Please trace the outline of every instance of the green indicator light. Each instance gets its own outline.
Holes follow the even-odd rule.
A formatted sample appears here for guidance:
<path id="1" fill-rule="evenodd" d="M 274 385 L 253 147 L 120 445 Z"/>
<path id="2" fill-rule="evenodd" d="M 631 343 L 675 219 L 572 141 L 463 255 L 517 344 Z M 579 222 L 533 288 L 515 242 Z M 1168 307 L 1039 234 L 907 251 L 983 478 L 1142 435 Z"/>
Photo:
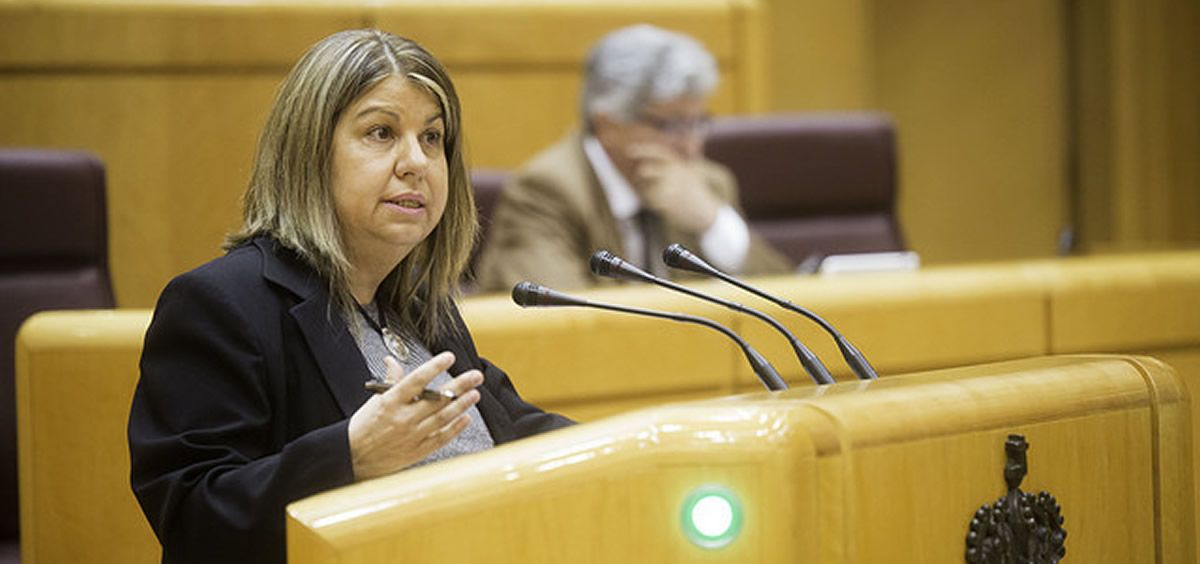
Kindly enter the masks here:
<path id="1" fill-rule="evenodd" d="M 714 485 L 707 485 L 696 489 L 686 498 L 682 506 L 681 519 L 685 534 L 692 543 L 704 548 L 715 549 L 728 545 L 736 538 L 740 531 L 743 517 L 741 507 L 736 495 L 726 488 Z"/>

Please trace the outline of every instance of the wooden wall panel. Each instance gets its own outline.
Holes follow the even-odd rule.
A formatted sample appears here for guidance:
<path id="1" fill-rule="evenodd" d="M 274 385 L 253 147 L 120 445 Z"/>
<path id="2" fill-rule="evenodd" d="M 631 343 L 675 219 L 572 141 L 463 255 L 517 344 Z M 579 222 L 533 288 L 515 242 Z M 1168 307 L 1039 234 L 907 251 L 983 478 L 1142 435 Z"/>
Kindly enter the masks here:
<path id="1" fill-rule="evenodd" d="M 335 30 L 373 25 L 420 40 L 446 63 L 460 88 L 465 107 L 469 158 L 475 167 L 514 168 L 576 124 L 579 75 L 584 54 L 593 41 L 612 28 L 644 20 L 683 31 L 703 40 L 717 57 L 725 76 L 713 105 L 718 113 L 746 112 L 760 102 L 763 77 L 752 55 L 759 57 L 754 3 L 737 0 L 677 0 L 556 2 L 525 0 L 468 0 L 441 4 L 421 0 L 388 2 L 278 1 L 238 4 L 185 0 L 109 2 L 35 0 L 0 3 L 0 146 L 82 148 L 97 153 L 108 168 L 111 267 L 118 303 L 124 307 L 149 307 L 169 278 L 218 255 L 222 237 L 240 224 L 240 196 L 246 184 L 255 141 L 278 83 L 306 47 Z"/>
<path id="2" fill-rule="evenodd" d="M 766 0 L 762 10 L 767 29 L 764 35 L 768 40 L 769 96 L 768 106 L 771 111 L 805 111 L 860 110 L 877 108 L 872 85 L 874 80 L 871 47 L 872 25 L 870 0 Z"/>
<path id="3" fill-rule="evenodd" d="M 932 0 L 893 2 L 878 0 L 764 0 L 771 74 L 769 108 L 774 111 L 885 110 L 897 118 L 903 222 L 911 244 L 930 263 L 1048 256 L 1056 251 L 1059 231 L 1069 229 L 1076 253 L 1194 247 L 1200 244 L 1200 133 L 1200 58 L 1200 4 L 1167 0 L 1109 0 L 1066 2 L 949 3 Z"/>
<path id="4" fill-rule="evenodd" d="M 976 266 L 932 269 L 922 273 L 884 273 L 806 278 L 778 277 L 760 280 L 762 289 L 807 308 L 828 320 L 866 356 L 881 376 L 930 367 L 1037 355 L 1045 353 L 1047 318 L 1044 291 L 1018 269 Z M 836 380 L 850 380 L 854 378 L 831 338 L 814 323 L 798 314 L 791 314 L 722 285 L 704 285 L 704 290 L 760 309 L 775 316 L 823 361 Z M 740 315 L 737 329 L 776 366 L 787 381 L 797 386 L 811 382 L 783 337 L 764 323 Z M 748 366 L 739 365 L 739 379 L 749 390 L 760 386 Z M 861 300 L 869 294 L 876 307 L 861 308 Z"/>
<path id="5" fill-rule="evenodd" d="M 0 145 L 76 148 L 94 151 L 107 167 L 110 259 L 118 305 L 147 307 L 153 305 L 159 291 L 171 277 L 219 255 L 223 235 L 240 224 L 240 196 L 244 191 L 257 134 L 282 73 L 183 73 L 163 75 L 133 72 L 125 73 L 52 73 L 0 78 L 0 99 L 6 101 L 1 112 Z"/>
<path id="6" fill-rule="evenodd" d="M 1167 0 L 1103 0 L 1070 4 L 1075 22 L 1072 39 L 1076 61 L 1073 89 L 1075 132 L 1080 167 L 1078 188 L 1080 243 L 1085 250 L 1096 252 L 1200 245 L 1200 161 L 1193 157 L 1200 151 L 1200 109 L 1195 102 L 1200 96 L 1200 63 L 1194 54 L 1200 49 L 1200 4 Z"/>
<path id="7" fill-rule="evenodd" d="M 1027 0 L 1001 3 L 949 3 L 936 0 L 892 1 L 766 0 L 764 9 L 770 41 L 771 110 L 781 111 L 877 110 L 889 113 L 896 121 L 901 223 L 909 245 L 928 263 L 1025 258 L 1052 255 L 1066 216 L 1067 156 L 1063 31 L 1065 18 L 1060 3 Z"/>
<path id="8" fill-rule="evenodd" d="M 1064 226 L 1067 163 L 1064 98 L 1063 10 L 1059 4 L 1034 0 L 998 3 L 950 3 L 933 0 L 874 3 L 873 52 L 876 104 L 895 118 L 899 156 L 901 220 L 908 240 L 926 262 L 1005 259 L 1054 255 L 1060 229 Z"/>
<path id="9" fill-rule="evenodd" d="M 1195 52 L 1200 12 L 1193 3 L 1108 1 L 1073 4 L 1035 1 L 954 5 L 930 0 L 899 3 L 873 0 L 639 0 L 562 2 L 551 0 L 463 0 L 436 4 L 425 0 L 349 3 L 326 0 L 264 0 L 258 3 L 216 3 L 200 0 L 29 0 L 0 2 L 0 145 L 88 148 L 109 164 L 114 277 L 119 304 L 148 307 L 167 278 L 213 255 L 221 234 L 236 222 L 236 203 L 216 201 L 240 193 L 253 140 L 275 84 L 308 45 L 335 30 L 373 24 L 421 40 L 446 61 L 464 94 L 472 164 L 483 167 L 513 168 L 577 123 L 578 66 L 588 46 L 607 29 L 645 20 L 695 35 L 717 54 L 725 77 L 713 107 L 717 113 L 880 108 L 893 114 L 898 128 L 902 220 L 910 243 L 930 263 L 1046 256 L 1054 252 L 1058 230 L 1072 220 L 1087 251 L 1196 243 L 1200 220 L 1200 162 L 1192 157 L 1200 141 Z M 1064 101 L 1070 66 L 1077 68 L 1079 115 L 1069 117 Z M 1081 192 L 1071 200 L 1068 161 L 1077 142 Z M 181 124 L 192 131 L 191 152 L 168 138 Z M 1073 24 L 1082 37 L 1070 62 L 1066 34 Z M 64 125 L 61 116 L 86 114 L 93 117 Z"/>
<path id="10" fill-rule="evenodd" d="M 361 9 L 338 2 L 263 2 L 255 4 L 218 4 L 204 1 L 112 2 L 79 0 L 67 1 L 36 1 L 0 3 L 0 67 L 42 69 L 49 67 L 143 67 L 232 66 L 261 67 L 267 65 L 289 68 L 311 43 L 338 29 L 362 27 L 366 22 Z"/>
<path id="11" fill-rule="evenodd" d="M 1107 257 L 1084 261 L 1061 263 L 1045 261 L 1043 271 L 1051 297 L 1049 323 L 1050 351 L 1056 353 L 1075 353 L 1142 350 L 1150 348 L 1200 347 L 1200 261 L 1194 252 L 1178 252 Z M 1106 311 L 1105 315 L 1096 314 L 1098 308 Z"/>
<path id="12" fill-rule="evenodd" d="M 616 28 L 639 23 L 650 23 L 691 35 L 703 43 L 719 60 L 726 61 L 738 56 L 735 29 L 730 20 L 738 9 L 726 0 L 623 2 L 577 2 L 485 1 L 478 0 L 438 4 L 423 2 L 386 3 L 369 7 L 371 25 L 418 40 L 445 63 L 454 65 L 469 64 L 491 66 L 521 65 L 535 67 L 562 65 L 572 72 L 581 72 L 580 64 L 593 43 Z"/>

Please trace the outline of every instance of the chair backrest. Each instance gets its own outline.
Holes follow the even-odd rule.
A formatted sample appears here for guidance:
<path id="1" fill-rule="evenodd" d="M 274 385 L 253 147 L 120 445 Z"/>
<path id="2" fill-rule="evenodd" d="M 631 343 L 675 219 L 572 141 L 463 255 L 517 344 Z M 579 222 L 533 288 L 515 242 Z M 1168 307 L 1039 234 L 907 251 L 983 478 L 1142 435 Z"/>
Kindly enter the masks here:
<path id="1" fill-rule="evenodd" d="M 471 172 L 471 182 L 474 189 L 475 202 L 477 207 L 480 226 L 479 236 L 471 254 L 469 265 L 465 276 L 468 286 L 474 281 L 477 263 L 480 252 L 486 242 L 491 225 L 492 214 L 503 190 L 504 185 L 510 173 L 494 169 L 476 169 Z"/>
<path id="2" fill-rule="evenodd" d="M 753 117 L 732 117 L 717 119 L 707 139 L 704 152 L 711 159 L 729 167 L 739 182 L 741 202 L 750 226 L 798 264 L 813 255 L 904 250 L 904 246 L 897 218 L 896 153 L 892 123 L 886 116 L 872 113 L 848 113 L 844 114 L 782 114 Z"/>
<path id="3" fill-rule="evenodd" d="M 18 539 L 18 485 L 16 471 L 17 459 L 13 389 L 15 335 L 22 322 L 32 314 L 42 310 L 59 309 L 112 308 L 114 304 L 107 259 L 108 253 L 104 166 L 96 157 L 83 152 L 4 149 L 0 151 L 0 542 Z"/>

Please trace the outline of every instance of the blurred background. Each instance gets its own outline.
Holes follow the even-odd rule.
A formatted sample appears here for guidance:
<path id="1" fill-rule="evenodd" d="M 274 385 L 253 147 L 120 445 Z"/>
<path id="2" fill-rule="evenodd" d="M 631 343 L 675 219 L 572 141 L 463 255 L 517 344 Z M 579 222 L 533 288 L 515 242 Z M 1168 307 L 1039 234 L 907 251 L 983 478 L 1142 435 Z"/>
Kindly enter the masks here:
<path id="1" fill-rule="evenodd" d="M 95 152 L 108 168 L 109 250 L 118 307 L 149 307 L 169 278 L 220 254 L 221 237 L 240 223 L 239 208 L 257 135 L 277 84 L 310 44 L 338 29 L 373 26 L 416 39 L 448 65 L 464 104 L 469 163 L 477 168 L 512 169 L 575 126 L 582 58 L 593 41 L 617 26 L 644 21 L 694 35 L 718 57 L 723 75 L 713 106 L 718 115 L 869 110 L 888 113 L 896 125 L 901 221 L 908 244 L 926 265 L 1200 246 L 1200 58 L 1200 4 L 1192 0 L 1020 0 L 961 2 L 945 0 L 410 0 L 350 2 L 327 0 L 154 1 L 0 0 L 0 146 L 75 148 Z"/>

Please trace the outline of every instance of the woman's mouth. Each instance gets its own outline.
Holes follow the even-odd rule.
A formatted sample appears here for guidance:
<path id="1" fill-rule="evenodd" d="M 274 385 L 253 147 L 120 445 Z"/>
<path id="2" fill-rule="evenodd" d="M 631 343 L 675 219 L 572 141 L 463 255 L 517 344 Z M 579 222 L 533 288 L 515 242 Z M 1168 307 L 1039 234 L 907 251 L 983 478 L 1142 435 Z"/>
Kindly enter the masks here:
<path id="1" fill-rule="evenodd" d="M 425 206 L 424 198 L 417 194 L 410 194 L 387 199 L 385 202 L 402 209 L 406 211 L 413 210 L 422 210 Z"/>

